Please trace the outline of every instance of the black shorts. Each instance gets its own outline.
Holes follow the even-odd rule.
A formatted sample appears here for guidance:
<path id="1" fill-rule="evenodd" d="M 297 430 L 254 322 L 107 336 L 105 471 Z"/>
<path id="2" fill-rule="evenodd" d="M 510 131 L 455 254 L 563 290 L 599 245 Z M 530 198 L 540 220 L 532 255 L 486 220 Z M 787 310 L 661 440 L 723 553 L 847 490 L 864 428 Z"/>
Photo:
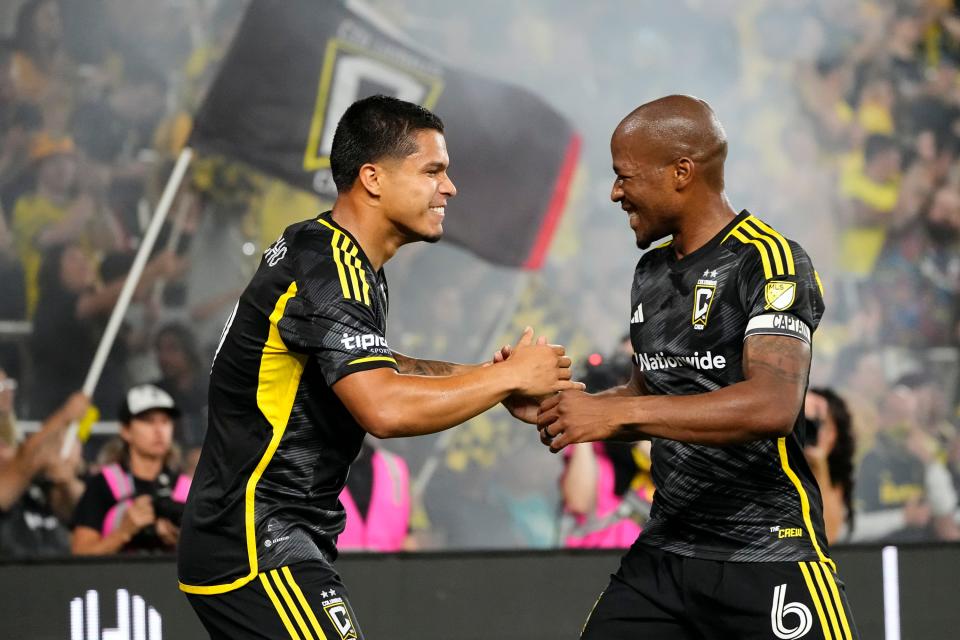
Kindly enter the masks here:
<path id="1" fill-rule="evenodd" d="M 363 640 L 363 634 L 358 627 L 343 584 L 338 574 L 328 565 L 318 562 L 304 562 L 261 573 L 254 580 L 239 588 L 222 594 L 210 595 L 187 594 L 187 598 L 213 640 L 263 639 L 328 640 Z"/>
<path id="2" fill-rule="evenodd" d="M 581 633 L 581 640 L 728 640 L 859 640 L 844 590 L 844 585 L 831 570 L 831 562 L 727 562 L 683 557 L 636 542 L 623 559 L 620 568 L 598 600 Z"/>

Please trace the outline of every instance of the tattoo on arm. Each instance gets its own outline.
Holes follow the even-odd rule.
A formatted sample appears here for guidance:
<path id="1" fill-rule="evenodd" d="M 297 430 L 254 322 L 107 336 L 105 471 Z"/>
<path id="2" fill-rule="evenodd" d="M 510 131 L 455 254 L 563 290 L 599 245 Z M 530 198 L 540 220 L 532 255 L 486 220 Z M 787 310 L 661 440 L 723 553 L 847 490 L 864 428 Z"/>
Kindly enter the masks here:
<path id="1" fill-rule="evenodd" d="M 456 365 L 442 361 L 415 359 L 398 353 L 394 353 L 400 373 L 410 375 L 440 376 L 451 375 L 454 371 Z"/>
<path id="2" fill-rule="evenodd" d="M 744 350 L 743 364 L 745 376 L 749 378 L 762 371 L 779 382 L 791 384 L 806 384 L 808 376 L 811 356 L 810 346 L 805 342 L 791 337 L 771 335 L 761 335 L 748 338 Z"/>

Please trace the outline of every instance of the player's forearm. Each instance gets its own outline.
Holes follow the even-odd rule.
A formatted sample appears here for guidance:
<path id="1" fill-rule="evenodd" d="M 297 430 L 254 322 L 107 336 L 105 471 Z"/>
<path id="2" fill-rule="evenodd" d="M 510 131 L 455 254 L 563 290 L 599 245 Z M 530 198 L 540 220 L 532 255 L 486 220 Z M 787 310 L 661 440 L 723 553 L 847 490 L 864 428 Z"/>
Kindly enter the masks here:
<path id="1" fill-rule="evenodd" d="M 618 436 L 629 440 L 653 437 L 665 438 L 687 443 L 714 446 L 728 445 L 784 436 L 791 432 L 799 412 L 803 398 L 803 388 L 790 385 L 775 385 L 759 381 L 746 381 L 711 392 L 685 396 L 655 396 L 610 398 L 611 421 L 620 426 Z"/>
<path id="2" fill-rule="evenodd" d="M 363 427 L 372 434 L 382 438 L 412 436 L 437 432 L 461 424 L 497 404 L 520 386 L 513 381 L 506 362 L 486 367 L 472 368 L 459 375 L 435 376 L 396 374 L 383 391 L 383 398 L 363 416 L 355 416 Z"/>
<path id="3" fill-rule="evenodd" d="M 428 376 L 441 376 L 460 375 L 483 365 L 468 365 L 441 361 L 420 359 L 407 356 L 394 351 L 394 357 L 397 362 L 399 371 L 402 374 Z"/>

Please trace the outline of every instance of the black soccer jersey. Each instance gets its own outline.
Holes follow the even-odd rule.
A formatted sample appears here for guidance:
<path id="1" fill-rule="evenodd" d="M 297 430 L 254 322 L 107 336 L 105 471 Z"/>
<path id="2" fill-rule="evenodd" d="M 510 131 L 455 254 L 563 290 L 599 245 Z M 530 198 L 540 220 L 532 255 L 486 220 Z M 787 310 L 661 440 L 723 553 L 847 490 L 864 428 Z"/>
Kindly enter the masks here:
<path id="1" fill-rule="evenodd" d="M 205 594 L 222 593 L 244 585 L 261 572 L 304 560 L 332 561 L 336 556 L 335 541 L 345 524 L 345 514 L 338 498 L 365 433 L 330 388 L 337 380 L 352 373 L 378 367 L 397 367 L 385 338 L 388 304 L 387 286 L 383 271 L 375 272 L 354 238 L 326 213 L 315 219 L 293 225 L 265 252 L 260 265 L 227 324 L 212 367 L 209 391 L 209 427 L 185 512 L 179 543 L 179 577 L 183 591 Z"/>
<path id="2" fill-rule="evenodd" d="M 640 371 L 651 394 L 684 395 L 708 392 L 743 381 L 742 353 L 746 337 L 758 334 L 787 335 L 809 343 L 824 310 L 818 277 L 806 252 L 745 210 L 703 247 L 679 260 L 668 243 L 643 254 L 636 269 L 631 298 L 631 333 L 635 365 Z M 803 425 L 802 411 L 790 436 L 722 447 L 694 445 L 666 439 L 653 439 L 652 472 L 656 490 L 651 516 L 639 541 L 684 556 L 731 561 L 825 561 L 827 552 L 819 490 L 802 452 Z"/>

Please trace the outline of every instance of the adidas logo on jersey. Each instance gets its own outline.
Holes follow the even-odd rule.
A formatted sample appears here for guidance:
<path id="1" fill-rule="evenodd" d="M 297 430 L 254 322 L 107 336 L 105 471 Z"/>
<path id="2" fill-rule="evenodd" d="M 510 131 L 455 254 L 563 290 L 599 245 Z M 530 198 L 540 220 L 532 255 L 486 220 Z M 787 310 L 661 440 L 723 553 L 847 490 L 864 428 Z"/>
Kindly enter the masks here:
<path id="1" fill-rule="evenodd" d="M 644 322 L 644 319 L 642 307 L 642 303 L 639 303 L 633 314 L 631 318 L 631 324 L 636 324 Z"/>

